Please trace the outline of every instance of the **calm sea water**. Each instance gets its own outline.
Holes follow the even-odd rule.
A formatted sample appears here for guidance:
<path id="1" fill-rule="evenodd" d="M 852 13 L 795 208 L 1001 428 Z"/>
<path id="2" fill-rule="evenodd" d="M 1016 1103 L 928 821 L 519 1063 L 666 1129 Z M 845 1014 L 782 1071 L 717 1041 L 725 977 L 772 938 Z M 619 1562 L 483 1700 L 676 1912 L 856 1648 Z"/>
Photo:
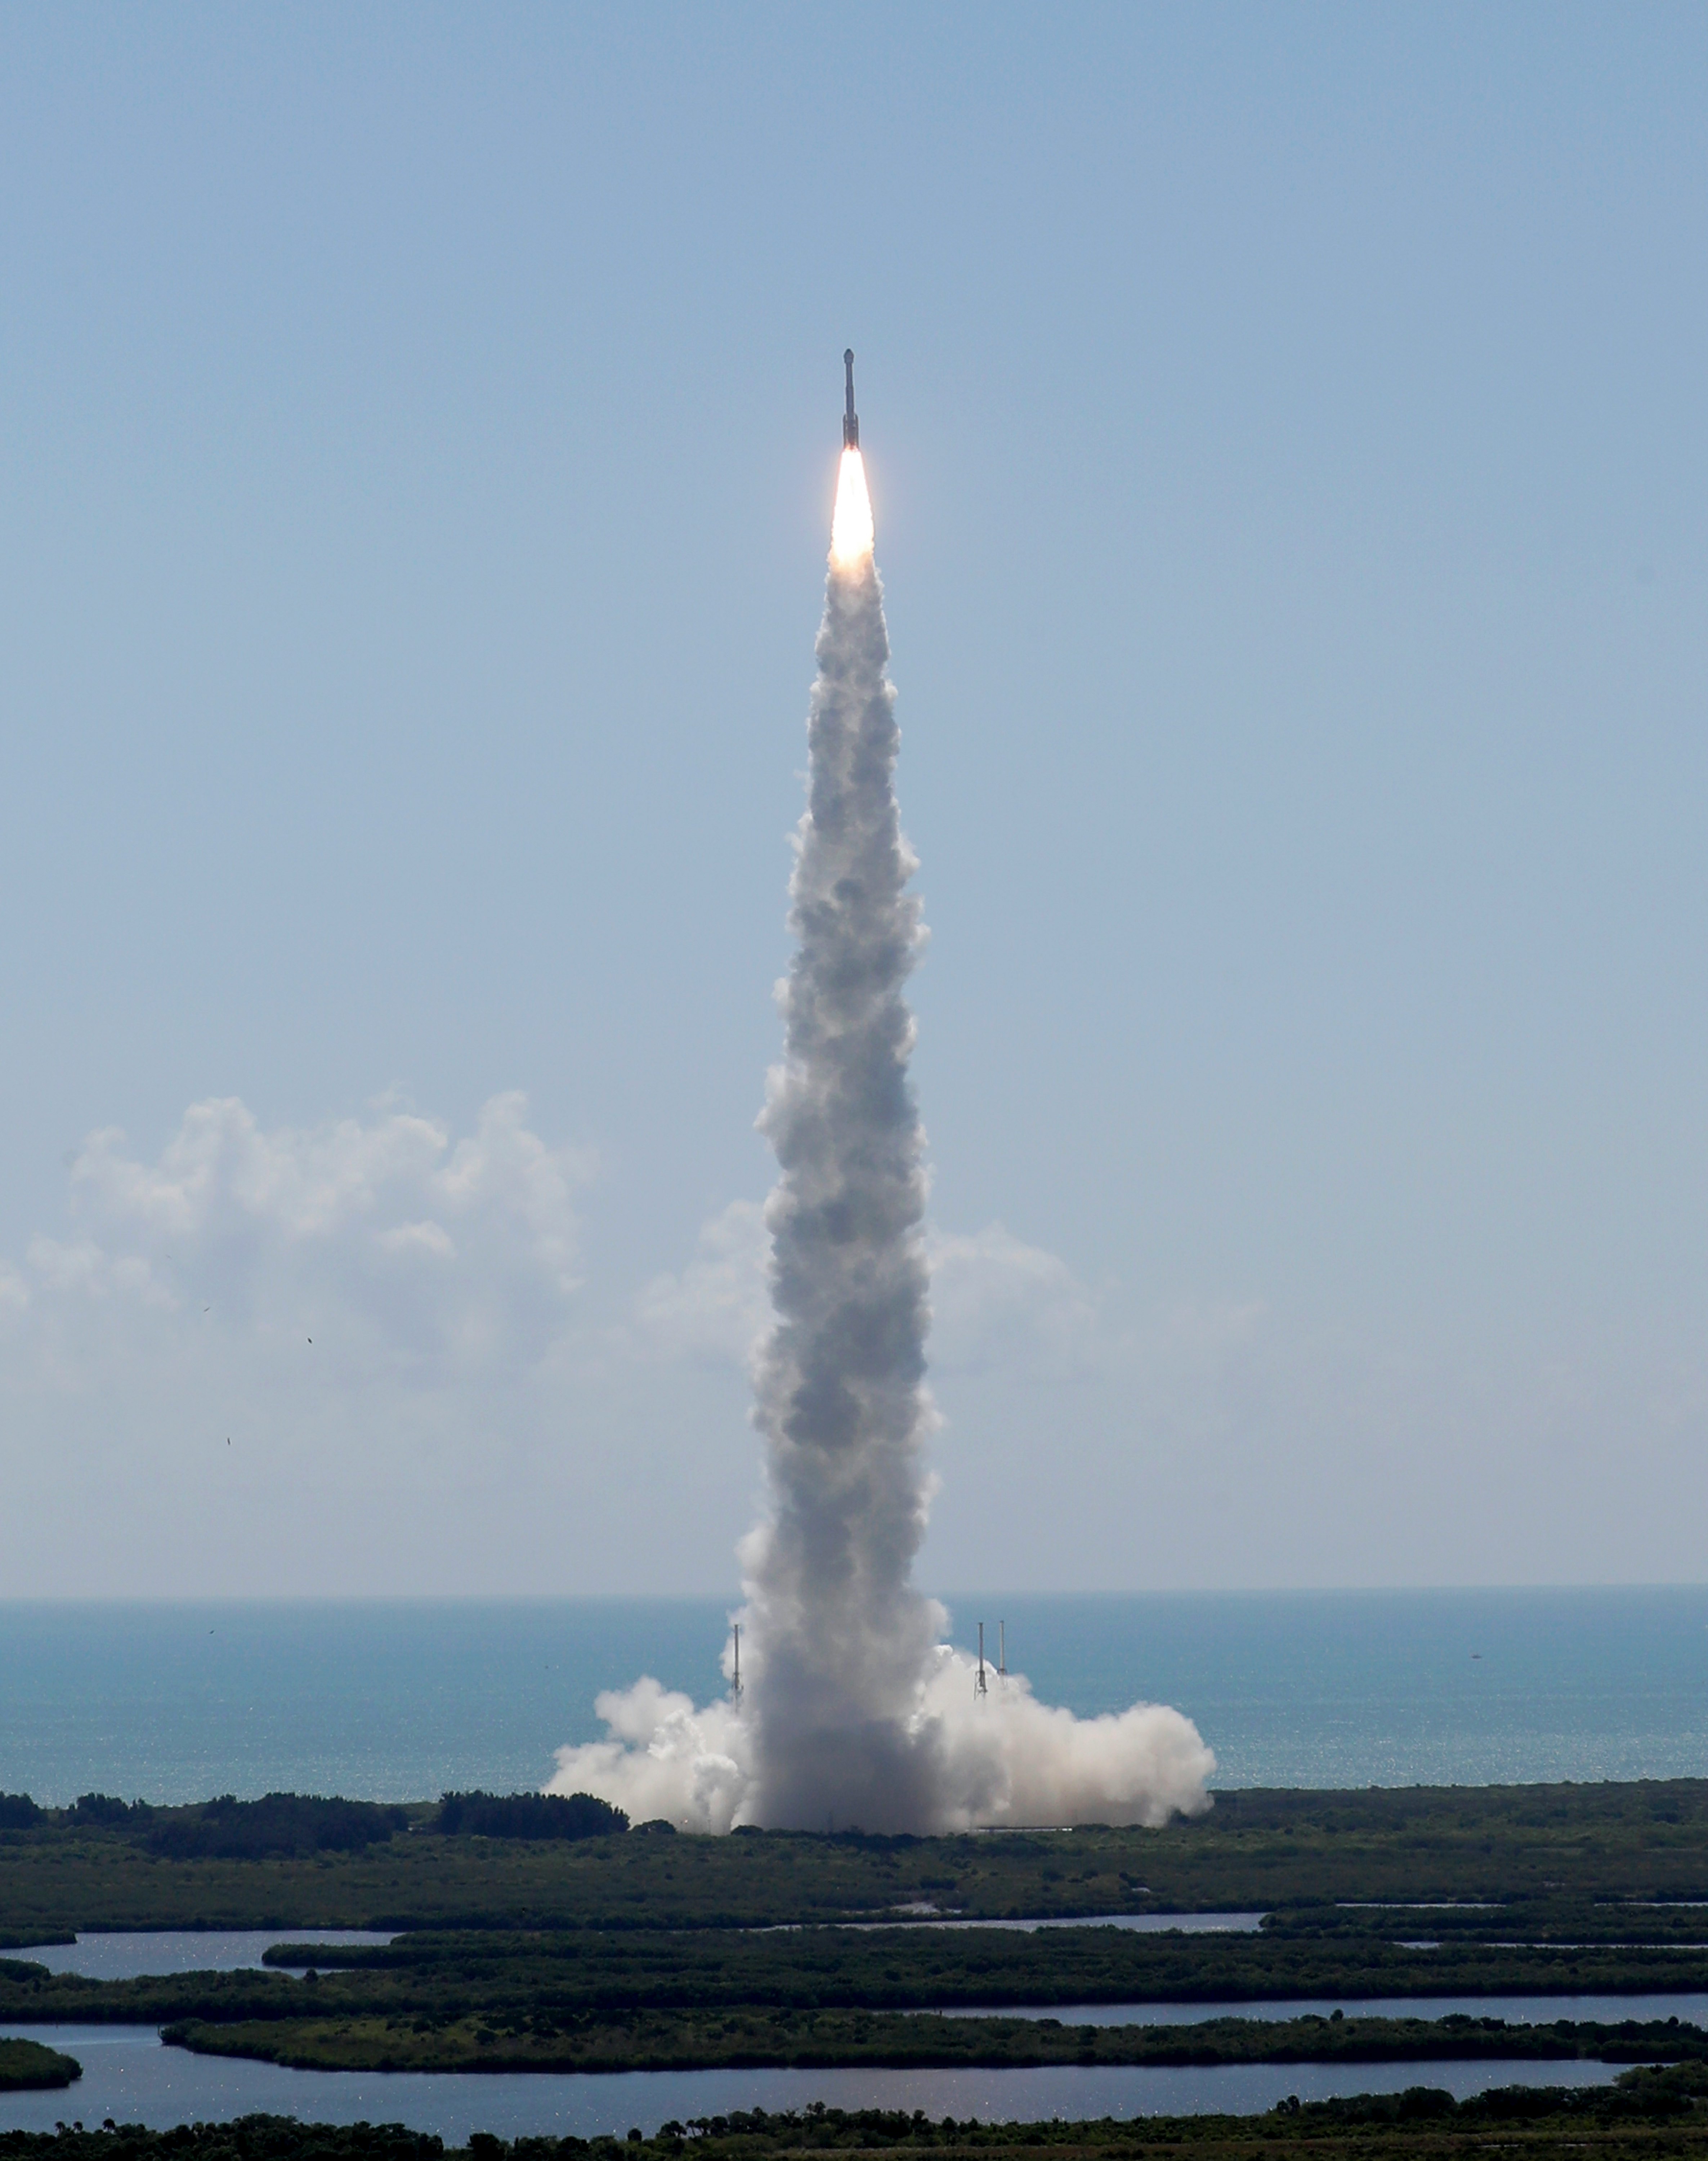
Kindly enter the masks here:
<path id="1" fill-rule="evenodd" d="M 732 1600 L 571 1600 L 168 1604 L 0 1603 L 0 1787 L 60 1804 L 91 1789 L 164 1802 L 279 1789 L 412 1799 L 471 1784 L 502 1789 L 537 1785 L 551 1772 L 555 1746 L 598 1734 L 594 1695 L 648 1672 L 703 1700 L 721 1690 L 719 1662 Z M 978 1620 L 1006 1622 L 1009 1660 L 1044 1697 L 1087 1715 L 1143 1698 L 1174 1703 L 1194 1718 L 1218 1756 L 1217 1784 L 1330 1786 L 1643 1778 L 1708 1773 L 1708 1589 L 1045 1597 L 984 1595 L 951 1600 L 956 1640 L 971 1644 Z"/>

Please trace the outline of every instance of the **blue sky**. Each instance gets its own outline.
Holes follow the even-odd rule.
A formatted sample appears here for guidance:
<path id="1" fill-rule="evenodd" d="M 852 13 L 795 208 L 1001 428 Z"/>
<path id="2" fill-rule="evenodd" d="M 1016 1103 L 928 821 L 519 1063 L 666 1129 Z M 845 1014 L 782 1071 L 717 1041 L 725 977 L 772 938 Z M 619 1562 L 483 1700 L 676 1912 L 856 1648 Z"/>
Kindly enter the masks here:
<path id="1" fill-rule="evenodd" d="M 769 1060 L 846 345 L 854 345 L 906 738 L 901 787 L 934 941 L 915 987 L 941 1314 L 933 1584 L 1067 1587 L 1694 1579 L 1707 1474 L 1704 926 L 1705 21 L 1686 8 L 14 8 L 0 27 L 1 947 L 0 1349 L 0 1587 L 22 1591 L 721 1589 L 758 1487 L 742 1370 L 770 1164 L 752 1127 Z"/>

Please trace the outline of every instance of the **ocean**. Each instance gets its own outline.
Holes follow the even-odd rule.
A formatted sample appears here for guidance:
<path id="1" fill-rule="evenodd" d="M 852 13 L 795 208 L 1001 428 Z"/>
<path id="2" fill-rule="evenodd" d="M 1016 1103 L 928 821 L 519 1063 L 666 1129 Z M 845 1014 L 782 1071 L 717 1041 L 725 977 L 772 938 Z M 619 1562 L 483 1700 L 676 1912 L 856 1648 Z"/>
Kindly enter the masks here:
<path id="1" fill-rule="evenodd" d="M 648 1673 L 703 1701 L 722 1690 L 719 1664 L 732 1598 L 140 1603 L 0 1602 L 0 1788 L 59 1804 L 91 1789 L 164 1803 L 278 1789 L 405 1800 L 474 1786 L 503 1791 L 537 1786 L 551 1773 L 555 1747 L 598 1735 L 594 1696 Z M 1003 1621 L 1010 1662 L 1042 1697 L 1089 1716 L 1143 1698 L 1173 1703 L 1195 1720 L 1219 1760 L 1214 1785 L 1342 1787 L 1658 1778 L 1708 1773 L 1708 1589 L 1694 1588 L 950 1597 L 954 1640 L 970 1648 L 982 1618 L 990 1652 Z"/>

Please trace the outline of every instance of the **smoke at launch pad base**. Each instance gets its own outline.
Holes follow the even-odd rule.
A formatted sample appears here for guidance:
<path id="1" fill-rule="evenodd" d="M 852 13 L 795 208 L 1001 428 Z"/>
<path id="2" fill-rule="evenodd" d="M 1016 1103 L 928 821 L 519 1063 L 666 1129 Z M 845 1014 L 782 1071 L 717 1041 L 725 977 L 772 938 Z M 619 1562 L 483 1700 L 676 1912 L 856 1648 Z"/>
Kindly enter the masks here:
<path id="1" fill-rule="evenodd" d="M 932 1489 L 924 1448 L 936 1419 L 925 1381 L 929 1284 L 923 1249 L 924 1138 L 907 1070 L 915 1029 L 903 992 L 924 936 L 893 784 L 899 742 L 867 486 L 852 408 L 849 405 L 809 723 L 809 779 L 791 887 L 795 960 L 778 993 L 787 1036 L 761 1119 L 782 1172 L 767 1206 L 774 1324 L 755 1357 L 755 1419 L 765 1442 L 769 1507 L 742 1544 L 742 1694 L 703 1708 L 649 1679 L 596 1699 L 607 1739 L 560 1750 L 549 1790 L 598 1794 L 641 1820 L 664 1817 L 685 1830 L 724 1832 L 737 1825 L 928 1832 L 987 1824 L 1159 1823 L 1204 1808 L 1214 1758 L 1188 1719 L 1160 1705 L 1085 1720 L 1038 1701 L 1018 1674 L 976 1693 L 973 1663 L 942 1642 L 948 1616 L 912 1581 Z"/>

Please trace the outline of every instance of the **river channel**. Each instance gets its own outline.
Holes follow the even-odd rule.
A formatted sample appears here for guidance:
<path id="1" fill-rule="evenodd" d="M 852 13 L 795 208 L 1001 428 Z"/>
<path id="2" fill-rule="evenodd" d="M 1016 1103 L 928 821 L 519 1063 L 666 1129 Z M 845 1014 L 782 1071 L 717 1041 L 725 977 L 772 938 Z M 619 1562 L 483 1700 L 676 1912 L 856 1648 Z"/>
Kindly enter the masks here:
<path id="1" fill-rule="evenodd" d="M 954 2018 L 1000 2017 L 1034 2020 L 1054 2019 L 1065 2025 L 1178 2025 L 1229 2017 L 1278 2023 L 1312 2015 L 1434 2019 L 1455 2016 L 1497 2018 L 1516 2025 L 1549 2024 L 1560 2020 L 1609 2023 L 1676 2018 L 1692 2026 L 1708 2027 L 1708 1993 L 1682 1994 L 1528 1996 L 1455 1996 L 1364 1998 L 1344 1996 L 1304 1999 L 1191 2001 L 943 2007 L 939 2015 Z"/>
<path id="2" fill-rule="evenodd" d="M 0 1952 L 0 1956 L 39 1963 L 55 1974 L 71 1974 L 94 1980 L 112 1981 L 192 1973 L 263 1970 L 263 1952 L 271 1945 L 297 1940 L 329 1945 L 385 1945 L 394 1940 L 394 1932 L 325 1929 L 291 1935 L 275 1930 L 84 1932 L 73 1943 L 32 1945 Z"/>
<path id="3" fill-rule="evenodd" d="M 754 2108 L 800 2109 L 816 2101 L 839 2107 L 921 2110 L 933 2118 L 1028 2121 L 1207 2112 L 1260 2113 L 1290 2094 L 1306 2101 L 1426 2085 L 1463 2097 L 1497 2085 L 1585 2085 L 1611 2083 L 1622 2067 L 1578 2061 L 1451 2062 L 1193 2067 L 1056 2066 L 1033 2069 L 888 2070 L 735 2070 L 617 2074 L 318 2072 L 192 2054 L 160 2044 L 158 2028 L 5 2023 L 0 2037 L 34 2039 L 76 2056 L 85 2074 L 70 2090 L 0 2095 L 0 2129 L 50 2130 L 61 2120 L 95 2127 L 108 2117 L 160 2128 L 264 2112 L 329 2123 L 398 2122 L 460 2144 L 476 2128 L 503 2137 L 622 2134 L 633 2127 L 650 2136 L 663 2122 Z"/>
<path id="4" fill-rule="evenodd" d="M 397 2122 L 461 2143 L 475 2128 L 503 2136 L 596 2134 L 754 2107 L 877 2106 L 992 2121 L 1201 2112 L 1258 2113 L 1291 2094 L 1307 2100 L 1429 2085 L 1462 2096 L 1498 2085 L 1600 2085 L 1618 2075 L 1618 2067 L 1573 2061 L 1439 2062 L 1336 2065 L 1110 2066 L 819 2070 L 735 2070 L 626 2074 L 313 2072 L 239 2059 L 200 2056 L 160 2044 L 158 2027 L 13 2023 L 0 2030 L 66 2050 L 84 2065 L 84 2077 L 69 2091 L 0 2096 L 0 2128 L 50 2128 L 61 2119 L 93 2125 L 107 2117 L 161 2127 L 265 2111 L 331 2122 Z M 1286 2000 L 1004 2007 L 950 2014 L 1059 2018 L 1064 2024 L 1189 2023 L 1226 2016 L 1273 2020 L 1333 2011 L 1398 2017 L 1497 2016 L 1518 2023 L 1670 2017 L 1708 2026 L 1708 1993 L 1679 1995 Z M 294 1939 L 280 1930 L 86 1932 L 72 1945 L 26 1946 L 4 1954 L 100 1979 L 258 1968 L 268 1946 Z M 393 1940 L 376 1932 L 320 1930 L 296 1936 L 319 1943 L 375 1944 Z M 1182 1916 L 1190 1924 L 1252 1925 L 1256 1915 Z M 1167 1925 L 1177 1917 L 1145 1916 L 1145 1924 Z"/>

